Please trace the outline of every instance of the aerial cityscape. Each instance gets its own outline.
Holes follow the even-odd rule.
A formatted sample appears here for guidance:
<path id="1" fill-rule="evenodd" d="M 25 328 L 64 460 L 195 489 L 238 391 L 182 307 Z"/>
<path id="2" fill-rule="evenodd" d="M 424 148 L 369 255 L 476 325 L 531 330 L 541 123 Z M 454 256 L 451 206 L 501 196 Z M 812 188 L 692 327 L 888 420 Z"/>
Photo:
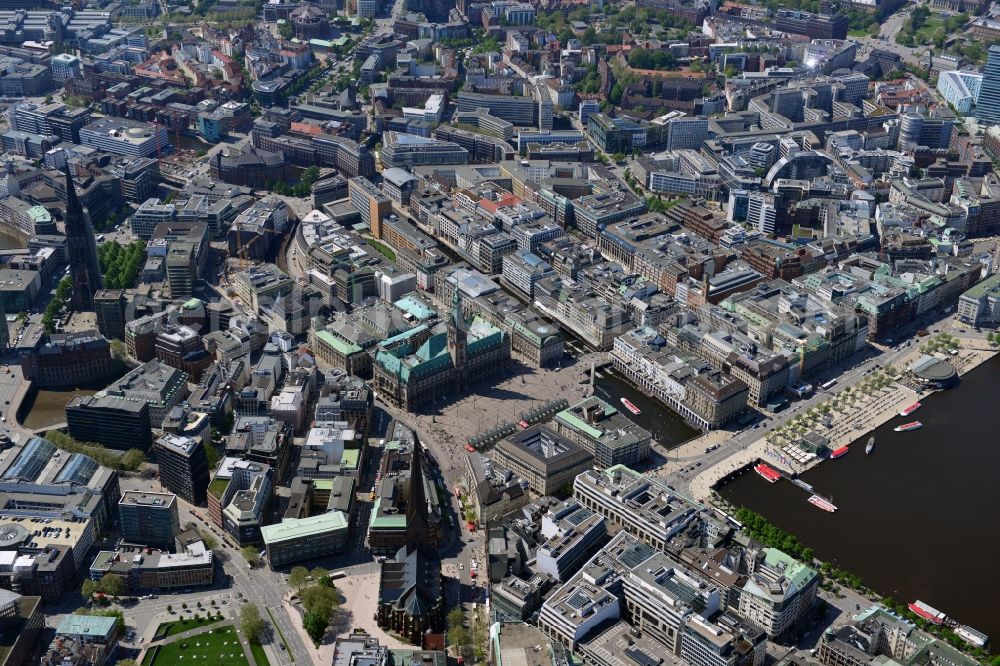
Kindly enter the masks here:
<path id="1" fill-rule="evenodd" d="M 979 571 L 1000 547 L 996 395 L 1000 382 L 1000 1 L 954 0 L 0 0 L 0 666 L 1000 666 L 1000 580 Z"/>

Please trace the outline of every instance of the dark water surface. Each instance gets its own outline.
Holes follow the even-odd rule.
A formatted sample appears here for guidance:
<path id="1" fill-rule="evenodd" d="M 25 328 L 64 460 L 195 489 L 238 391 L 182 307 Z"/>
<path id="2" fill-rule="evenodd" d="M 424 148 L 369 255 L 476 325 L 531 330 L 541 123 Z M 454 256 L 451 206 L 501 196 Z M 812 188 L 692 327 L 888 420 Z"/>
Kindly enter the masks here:
<path id="1" fill-rule="evenodd" d="M 21 409 L 27 411 L 22 421 L 24 428 L 35 429 L 48 427 L 66 421 L 65 408 L 67 403 L 76 395 L 93 395 L 99 389 L 36 390 L 33 401 L 29 395 Z"/>
<path id="2" fill-rule="evenodd" d="M 15 249 L 26 248 L 27 243 L 23 242 L 12 234 L 8 233 L 0 227 L 0 250 Z"/>
<path id="3" fill-rule="evenodd" d="M 870 433 L 855 440 L 847 457 L 826 462 L 801 477 L 838 506 L 837 513 L 828 514 L 808 504 L 806 491 L 784 480 L 770 485 L 751 471 L 725 486 L 720 493 L 730 502 L 750 508 L 797 537 L 820 557 L 858 575 L 871 588 L 904 604 L 920 599 L 960 621 L 989 634 L 994 644 L 1000 644 L 1000 577 L 992 570 L 1000 551 L 1000 357 L 995 357 L 965 376 L 957 388 L 937 393 L 921 401 L 923 406 L 908 418 L 897 417 L 875 431 L 875 448 L 871 456 L 863 453 Z M 925 425 L 921 430 L 904 433 L 892 432 L 895 426 L 917 419 Z"/>
<path id="4" fill-rule="evenodd" d="M 681 417 L 658 401 L 644 395 L 623 378 L 612 372 L 611 367 L 597 372 L 602 375 L 604 379 L 595 379 L 595 392 L 597 396 L 611 404 L 636 423 L 651 432 L 656 442 L 667 448 L 673 448 L 701 434 L 700 431 L 686 424 Z M 639 415 L 634 415 L 619 401 L 622 397 L 626 398 L 642 411 Z"/>

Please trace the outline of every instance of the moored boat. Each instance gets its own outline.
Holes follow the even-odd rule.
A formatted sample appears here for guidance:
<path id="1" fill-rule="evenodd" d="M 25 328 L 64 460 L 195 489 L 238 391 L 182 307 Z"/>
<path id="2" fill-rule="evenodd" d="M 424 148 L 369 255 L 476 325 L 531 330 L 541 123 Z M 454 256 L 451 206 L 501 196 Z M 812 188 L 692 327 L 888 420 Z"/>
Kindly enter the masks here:
<path id="1" fill-rule="evenodd" d="M 641 414 L 641 410 L 630 401 L 626 398 L 622 397 L 621 402 L 632 414 L 637 415 Z"/>
<path id="2" fill-rule="evenodd" d="M 828 512 L 834 512 L 838 509 L 833 503 L 818 495 L 813 495 L 808 498 L 808 502 L 821 509 Z"/>
<path id="3" fill-rule="evenodd" d="M 831 454 L 831 459 L 836 459 L 845 455 L 849 452 L 849 446 L 844 446 L 834 450 Z"/>
<path id="4" fill-rule="evenodd" d="M 922 406 L 920 402 L 917 402 L 905 408 L 898 413 L 899 416 L 904 417 L 908 416 L 918 410 Z"/>
<path id="5" fill-rule="evenodd" d="M 967 625 L 961 625 L 954 629 L 954 633 L 967 643 L 977 647 L 984 647 L 989 641 L 988 635 L 973 628 Z"/>
<path id="6" fill-rule="evenodd" d="M 923 424 L 919 421 L 914 421 L 898 426 L 893 430 L 896 432 L 905 432 L 919 429 L 923 427 Z"/>
<path id="7" fill-rule="evenodd" d="M 774 483 L 781 479 L 782 475 L 777 470 L 762 462 L 754 466 L 754 470 L 763 478 L 769 482 Z"/>
<path id="8" fill-rule="evenodd" d="M 874 449 L 875 441 L 874 436 L 869 438 L 865 449 L 866 455 L 870 455 Z"/>
<path id="9" fill-rule="evenodd" d="M 917 615 L 935 624 L 942 625 L 947 618 L 946 614 L 932 607 L 924 602 L 918 600 L 909 604 L 908 608 Z"/>

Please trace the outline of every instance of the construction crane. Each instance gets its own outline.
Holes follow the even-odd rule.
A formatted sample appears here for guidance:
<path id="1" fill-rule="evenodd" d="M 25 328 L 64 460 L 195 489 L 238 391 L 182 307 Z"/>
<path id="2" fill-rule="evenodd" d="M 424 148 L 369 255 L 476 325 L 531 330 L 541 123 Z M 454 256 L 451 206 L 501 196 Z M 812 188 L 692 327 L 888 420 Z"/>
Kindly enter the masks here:
<path id="1" fill-rule="evenodd" d="M 266 234 L 282 235 L 282 232 L 273 229 L 266 228 L 257 230 L 257 235 L 244 244 L 242 230 L 237 230 L 237 234 L 236 238 L 237 244 L 237 248 L 236 257 L 239 261 L 240 270 L 246 270 L 250 263 L 248 255 L 248 250 Z M 228 276 L 228 261 L 227 263 L 227 278 Z"/>

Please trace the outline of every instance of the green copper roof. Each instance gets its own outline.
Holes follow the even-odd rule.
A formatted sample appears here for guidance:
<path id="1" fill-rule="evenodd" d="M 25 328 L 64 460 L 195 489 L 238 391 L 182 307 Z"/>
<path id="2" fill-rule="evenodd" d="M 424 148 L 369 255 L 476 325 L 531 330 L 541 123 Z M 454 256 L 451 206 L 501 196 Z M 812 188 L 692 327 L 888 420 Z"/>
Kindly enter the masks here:
<path id="1" fill-rule="evenodd" d="M 29 208 L 26 213 L 35 224 L 46 222 L 50 222 L 52 218 L 49 212 L 43 206 L 37 205 Z"/>
<path id="2" fill-rule="evenodd" d="M 381 498 L 377 498 L 371 510 L 371 515 L 370 528 L 376 528 L 389 529 L 393 528 L 400 529 L 406 527 L 406 514 L 379 515 L 381 502 Z"/>
<path id="3" fill-rule="evenodd" d="M 571 410 L 567 409 L 557 414 L 556 419 L 565 422 L 570 426 L 582 432 L 593 439 L 600 439 L 603 435 L 602 431 L 594 428 L 584 421 L 573 414 Z"/>
<path id="4" fill-rule="evenodd" d="M 806 587 L 817 575 L 815 570 L 785 553 L 775 548 L 767 548 L 764 561 L 768 565 L 774 567 L 784 565 L 785 578 L 789 581 L 790 588 L 788 593 L 796 592 Z"/>
<path id="5" fill-rule="evenodd" d="M 333 335 L 328 331 L 323 331 L 315 332 L 315 337 L 323 343 L 332 348 L 339 353 L 345 356 L 349 356 L 361 352 L 362 348 L 355 344 Z"/>
<path id="6" fill-rule="evenodd" d="M 347 520 L 342 511 L 334 511 L 300 519 L 285 519 L 279 524 L 261 526 L 261 532 L 264 543 L 268 545 L 273 544 L 337 530 L 347 530 Z"/>

